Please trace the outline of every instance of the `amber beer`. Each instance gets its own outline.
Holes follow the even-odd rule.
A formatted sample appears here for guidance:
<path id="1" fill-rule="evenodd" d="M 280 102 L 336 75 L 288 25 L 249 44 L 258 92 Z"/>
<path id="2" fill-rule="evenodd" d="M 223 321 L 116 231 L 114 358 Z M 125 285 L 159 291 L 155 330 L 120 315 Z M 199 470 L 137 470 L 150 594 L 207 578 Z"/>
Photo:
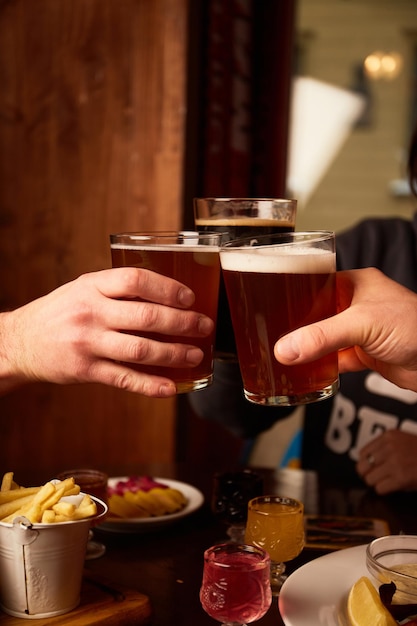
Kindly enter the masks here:
<path id="1" fill-rule="evenodd" d="M 222 247 L 220 252 L 221 262 L 237 345 L 238 358 L 243 380 L 246 398 L 256 403 L 268 405 L 295 405 L 315 401 L 333 395 L 338 387 L 338 375 L 337 354 L 333 353 L 309 364 L 290 366 L 281 365 L 274 357 L 274 346 L 279 337 L 302 326 L 336 314 L 335 275 L 335 256 L 334 247 L 314 247 L 314 242 L 308 245 L 302 238 L 303 234 L 294 233 L 280 237 L 282 242 L 292 242 L 278 244 L 279 237 L 259 237 L 258 242 L 264 241 L 269 245 Z"/>
<path id="2" fill-rule="evenodd" d="M 248 237 L 291 232 L 295 229 L 296 210 L 297 204 L 296 200 L 292 199 L 258 198 L 194 198 L 194 212 L 195 226 L 199 232 L 218 232 L 222 234 L 222 243 Z M 236 343 L 223 279 L 221 275 L 219 295 L 219 310 L 217 322 L 216 342 L 216 356 L 223 359 L 236 359 Z"/>
<path id="3" fill-rule="evenodd" d="M 219 250 L 218 244 L 220 240 L 218 235 L 201 235 L 189 233 L 189 237 L 181 238 L 181 244 L 174 235 L 144 235 L 139 234 L 111 235 L 111 250 L 113 267 L 131 266 L 145 268 L 175 279 L 190 287 L 195 292 L 195 302 L 193 310 L 203 313 L 215 321 L 217 316 L 218 294 L 220 273 Z M 215 330 L 208 337 L 181 337 L 164 334 L 150 333 L 139 334 L 165 342 L 182 343 L 190 343 L 199 347 L 204 353 L 203 361 L 196 367 L 190 368 L 175 368 L 140 365 L 140 370 L 155 375 L 168 377 L 176 383 L 178 394 L 204 388 L 212 382 L 213 370 L 213 354 Z"/>

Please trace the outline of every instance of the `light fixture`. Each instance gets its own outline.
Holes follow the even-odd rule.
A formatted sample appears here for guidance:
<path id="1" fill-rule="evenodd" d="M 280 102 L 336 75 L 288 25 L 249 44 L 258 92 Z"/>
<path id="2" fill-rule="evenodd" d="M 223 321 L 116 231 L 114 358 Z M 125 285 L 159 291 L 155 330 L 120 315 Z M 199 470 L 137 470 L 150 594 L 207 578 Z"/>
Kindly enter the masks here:
<path id="1" fill-rule="evenodd" d="M 303 209 L 363 113 L 367 101 L 364 96 L 349 90 L 308 77 L 300 77 L 293 78 L 290 130 L 289 137 L 289 155 L 287 179 L 287 192 L 298 199 L 299 206 Z"/>
<path id="2" fill-rule="evenodd" d="M 391 52 L 375 51 L 366 57 L 363 64 L 366 75 L 373 80 L 392 80 L 400 73 L 403 62 L 402 56 L 396 52 Z"/>

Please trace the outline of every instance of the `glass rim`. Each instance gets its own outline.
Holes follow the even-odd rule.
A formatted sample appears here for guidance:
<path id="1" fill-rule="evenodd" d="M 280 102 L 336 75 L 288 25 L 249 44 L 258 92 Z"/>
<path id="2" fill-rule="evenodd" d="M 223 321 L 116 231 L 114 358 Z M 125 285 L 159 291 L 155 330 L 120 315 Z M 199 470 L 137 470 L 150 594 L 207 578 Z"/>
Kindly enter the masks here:
<path id="1" fill-rule="evenodd" d="M 269 553 L 261 547 L 251 544 L 229 542 L 219 543 L 208 548 L 204 552 L 204 560 L 215 563 L 219 566 L 227 568 L 234 567 L 234 564 L 216 560 L 216 553 L 236 553 L 243 552 L 258 555 L 261 559 L 250 565 L 250 569 L 254 569 L 270 561 Z"/>
<path id="2" fill-rule="evenodd" d="M 182 241 L 198 244 L 199 240 L 206 241 L 213 241 L 213 245 L 219 247 L 221 243 L 222 233 L 215 231 L 209 231 L 203 232 L 187 230 L 165 230 L 163 231 L 130 231 L 114 233 L 110 234 L 110 244 L 123 245 L 123 244 L 132 246 L 137 245 L 156 245 L 160 242 L 176 239 L 178 241 L 171 241 L 168 245 L 181 245 Z"/>
<path id="3" fill-rule="evenodd" d="M 389 556 L 400 553 L 411 553 L 415 554 L 417 551 L 417 546 L 412 548 L 413 547 L 402 546 L 401 548 L 384 546 L 388 541 L 400 539 L 400 541 L 415 540 L 415 535 L 390 535 L 388 536 L 378 537 L 368 544 L 366 548 L 366 555 L 368 563 L 372 568 L 380 570 L 388 575 L 395 569 L 395 565 L 391 566 L 385 565 L 378 560 L 381 556 Z M 417 579 L 417 577 L 410 574 L 398 571 L 395 571 L 395 576 L 404 582 Z"/>
<path id="4" fill-rule="evenodd" d="M 240 470 L 217 471 L 213 473 L 213 478 L 219 478 L 230 479 L 243 477 L 262 478 L 260 474 L 250 468 L 245 468 Z"/>
<path id="5" fill-rule="evenodd" d="M 210 235 L 218 235 L 219 233 L 215 231 L 207 231 L 203 233 L 197 230 L 175 229 L 173 230 L 160 230 L 127 231 L 122 231 L 115 233 L 111 233 L 110 237 L 145 237 L 169 237 L 181 235 L 181 236 L 190 237 L 203 236 L 207 234 Z"/>
<path id="6" fill-rule="evenodd" d="M 335 239 L 335 231 L 318 230 L 316 231 L 296 231 L 284 233 L 275 233 L 256 236 L 238 238 L 221 244 L 221 251 L 226 249 L 237 248 L 253 249 L 261 247 L 265 240 L 265 246 L 275 245 L 290 246 L 299 245 L 305 243 L 318 243 L 330 240 Z M 284 240 L 281 244 L 279 240 Z"/>
<path id="7" fill-rule="evenodd" d="M 277 503 L 293 506 L 299 509 L 303 510 L 304 506 L 303 502 L 297 499 L 291 497 L 275 495 L 262 495 L 252 498 L 248 503 L 248 509 L 251 508 L 251 509 L 257 504 L 261 502 L 268 503 L 268 502 Z M 260 513 L 266 513 L 261 511 L 257 511 Z"/>
<path id="8" fill-rule="evenodd" d="M 65 470 L 61 472 L 58 472 L 55 478 L 62 481 L 68 478 L 74 478 L 75 484 L 79 485 L 82 492 L 84 492 L 101 487 L 105 489 L 109 480 L 108 474 L 98 469 L 82 468 L 70 470 Z"/>
<path id="9" fill-rule="evenodd" d="M 234 197 L 222 197 L 210 196 L 206 197 L 202 196 L 194 197 L 194 201 L 221 202 L 276 202 L 297 203 L 297 198 L 287 198 L 281 197 L 277 198 L 273 197 Z"/>

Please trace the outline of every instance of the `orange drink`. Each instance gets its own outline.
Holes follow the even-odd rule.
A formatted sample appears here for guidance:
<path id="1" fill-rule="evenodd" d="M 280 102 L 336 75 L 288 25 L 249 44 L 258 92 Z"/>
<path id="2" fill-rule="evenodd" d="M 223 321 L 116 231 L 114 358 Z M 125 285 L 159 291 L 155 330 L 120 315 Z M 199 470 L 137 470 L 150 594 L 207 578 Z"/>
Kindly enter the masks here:
<path id="1" fill-rule="evenodd" d="M 294 559 L 302 551 L 304 544 L 303 504 L 292 499 L 281 498 L 277 501 L 273 498 L 256 498 L 249 503 L 247 524 L 245 538 L 246 543 L 259 546 L 266 550 L 270 556 L 271 560 L 278 562 L 284 562 Z"/>
<path id="2" fill-rule="evenodd" d="M 292 498 L 271 495 L 257 497 L 251 500 L 248 505 L 248 515 L 245 536 L 245 543 L 262 548 L 268 553 L 271 559 L 271 585 L 273 593 L 277 594 L 284 580 L 285 562 L 292 560 L 300 554 L 303 549 L 305 540 L 304 527 L 304 505 L 299 501 Z"/>

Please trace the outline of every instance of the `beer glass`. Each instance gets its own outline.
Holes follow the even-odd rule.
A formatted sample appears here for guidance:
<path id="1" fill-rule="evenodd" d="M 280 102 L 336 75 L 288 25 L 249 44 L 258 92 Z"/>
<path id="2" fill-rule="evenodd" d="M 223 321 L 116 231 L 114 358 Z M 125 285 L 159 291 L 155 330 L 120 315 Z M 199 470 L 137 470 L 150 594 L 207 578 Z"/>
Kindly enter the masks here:
<path id="1" fill-rule="evenodd" d="M 129 266 L 143 268 L 174 278 L 192 289 L 195 294 L 194 310 L 206 315 L 216 322 L 220 273 L 219 251 L 220 237 L 219 233 L 209 233 L 201 234 L 194 232 L 161 231 L 155 232 L 122 233 L 110 235 L 112 262 L 113 267 Z M 191 343 L 203 350 L 204 358 L 198 366 L 190 368 L 176 368 L 140 365 L 140 370 L 155 375 L 168 377 L 176 383 L 177 393 L 185 393 L 201 389 L 211 384 L 213 376 L 213 353 L 215 330 L 207 337 L 182 337 L 141 332 L 144 336 L 166 342 L 181 343 Z"/>
<path id="2" fill-rule="evenodd" d="M 308 403 L 332 396 L 338 390 L 338 360 L 335 352 L 307 364 L 288 366 L 280 364 L 274 357 L 274 345 L 280 337 L 300 327 L 334 315 L 336 311 L 336 266 L 334 233 L 326 231 L 314 231 L 269 235 L 232 241 L 221 246 L 220 257 L 236 340 L 239 364 L 243 380 L 245 397 L 252 402 L 260 404 L 289 406 Z"/>
<path id="3" fill-rule="evenodd" d="M 199 232 L 209 231 L 222 233 L 222 241 L 226 242 L 237 238 L 294 231 L 295 225 L 297 203 L 296 199 L 254 198 L 224 198 L 209 197 L 205 198 L 194 198 L 194 212 L 195 226 Z M 215 348 L 215 356 L 220 359 L 236 361 L 236 346 L 233 329 L 223 278 L 221 277 L 220 281 L 219 302 Z"/>

